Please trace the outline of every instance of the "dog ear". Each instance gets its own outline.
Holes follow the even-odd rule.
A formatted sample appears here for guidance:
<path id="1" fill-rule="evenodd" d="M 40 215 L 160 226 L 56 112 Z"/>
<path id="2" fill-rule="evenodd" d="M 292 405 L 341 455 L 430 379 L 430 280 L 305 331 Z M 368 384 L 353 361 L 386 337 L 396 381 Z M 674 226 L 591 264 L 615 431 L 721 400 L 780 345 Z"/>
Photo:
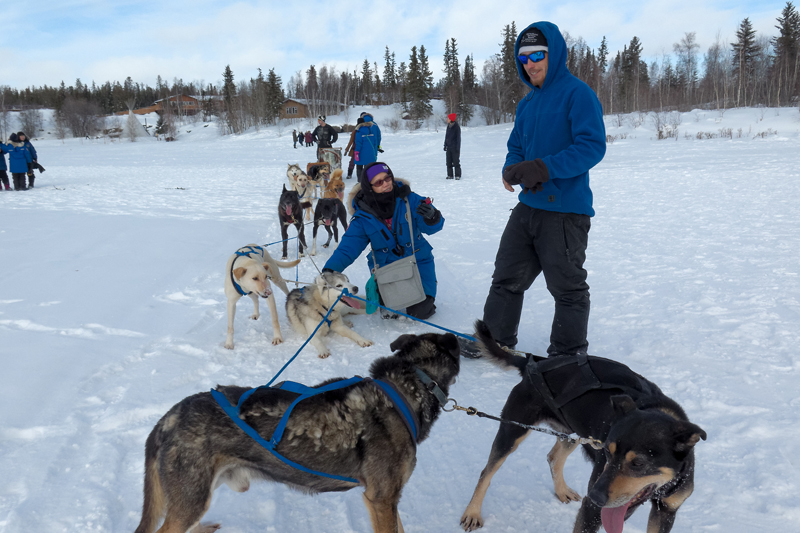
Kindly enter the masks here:
<path id="1" fill-rule="evenodd" d="M 616 415 L 619 417 L 621 417 L 627 414 L 636 409 L 636 405 L 634 401 L 630 396 L 626 395 L 615 395 L 610 398 L 611 403 Z"/>
<path id="2" fill-rule="evenodd" d="M 460 347 L 457 339 L 455 335 L 451 333 L 447 333 L 439 335 L 438 343 L 439 347 L 448 352 L 452 356 L 456 358 L 460 357 Z"/>
<path id="3" fill-rule="evenodd" d="M 234 277 L 237 279 L 241 279 L 243 277 L 247 270 L 245 267 L 240 267 L 233 270 Z"/>
<path id="4" fill-rule="evenodd" d="M 390 344 L 390 351 L 395 352 L 404 349 L 408 344 L 417 339 L 417 336 L 412 334 L 405 334 L 400 336 L 396 339 Z"/>
<path id="5" fill-rule="evenodd" d="M 262 265 L 268 273 L 272 273 L 271 265 L 269 263 L 265 262 L 261 264 Z"/>
<path id="6" fill-rule="evenodd" d="M 706 432 L 696 425 L 687 421 L 679 421 L 674 425 L 673 432 L 673 437 L 675 441 L 674 450 L 676 457 L 681 460 L 687 456 L 689 452 L 701 439 L 706 440 L 707 436 Z"/>
<path id="7" fill-rule="evenodd" d="M 285 186 L 285 183 L 283 186 L 283 192 L 287 192 L 287 190 Z"/>

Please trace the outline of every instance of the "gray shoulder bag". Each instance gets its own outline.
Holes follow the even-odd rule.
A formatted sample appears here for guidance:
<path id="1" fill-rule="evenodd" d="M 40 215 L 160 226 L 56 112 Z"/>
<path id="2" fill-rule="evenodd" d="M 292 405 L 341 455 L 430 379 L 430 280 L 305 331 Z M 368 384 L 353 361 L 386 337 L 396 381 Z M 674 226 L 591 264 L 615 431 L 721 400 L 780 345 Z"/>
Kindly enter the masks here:
<path id="1" fill-rule="evenodd" d="M 381 297 L 385 306 L 395 310 L 399 310 L 423 301 L 426 297 L 422 284 L 415 256 L 413 229 L 410 204 L 406 197 L 405 202 L 407 207 L 406 216 L 410 233 L 412 255 L 398 260 L 379 268 L 374 249 L 372 250 L 374 263 L 373 274 Z"/>

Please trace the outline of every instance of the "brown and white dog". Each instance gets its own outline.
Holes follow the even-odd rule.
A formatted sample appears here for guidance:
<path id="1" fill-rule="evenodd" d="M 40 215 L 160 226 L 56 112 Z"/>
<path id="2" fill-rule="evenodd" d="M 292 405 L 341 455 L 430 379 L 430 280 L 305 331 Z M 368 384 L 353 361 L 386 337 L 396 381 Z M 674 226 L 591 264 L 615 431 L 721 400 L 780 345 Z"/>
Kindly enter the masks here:
<path id="1" fill-rule="evenodd" d="M 281 344 L 283 340 L 280 329 L 275 299 L 270 283 L 271 279 L 287 296 L 289 291 L 285 281 L 281 276 L 279 268 L 290 268 L 295 266 L 299 263 L 300 259 L 288 262 L 279 262 L 274 260 L 263 247 L 253 244 L 241 248 L 228 259 L 224 279 L 224 290 L 227 300 L 227 313 L 228 317 L 226 341 L 224 347 L 228 349 L 233 349 L 234 321 L 236 305 L 241 296 L 249 296 L 254 304 L 254 313 L 250 318 L 256 320 L 260 317 L 259 308 L 259 296 L 267 299 L 271 315 L 273 330 L 273 345 Z"/>
<path id="2" fill-rule="evenodd" d="M 343 169 L 335 169 L 328 183 L 323 192 L 322 198 L 337 198 L 342 201 L 344 198 L 345 185 L 342 179 Z"/>

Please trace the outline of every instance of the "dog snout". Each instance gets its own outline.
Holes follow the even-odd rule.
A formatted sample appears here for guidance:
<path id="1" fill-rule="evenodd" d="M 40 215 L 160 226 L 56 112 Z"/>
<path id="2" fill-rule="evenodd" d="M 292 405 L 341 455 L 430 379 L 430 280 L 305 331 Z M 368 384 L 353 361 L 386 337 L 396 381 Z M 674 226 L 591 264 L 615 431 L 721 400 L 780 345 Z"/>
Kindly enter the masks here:
<path id="1" fill-rule="evenodd" d="M 598 483 L 595 484 L 589 491 L 587 495 L 592 502 L 599 507 L 603 507 L 607 504 L 608 500 L 608 492 Z"/>

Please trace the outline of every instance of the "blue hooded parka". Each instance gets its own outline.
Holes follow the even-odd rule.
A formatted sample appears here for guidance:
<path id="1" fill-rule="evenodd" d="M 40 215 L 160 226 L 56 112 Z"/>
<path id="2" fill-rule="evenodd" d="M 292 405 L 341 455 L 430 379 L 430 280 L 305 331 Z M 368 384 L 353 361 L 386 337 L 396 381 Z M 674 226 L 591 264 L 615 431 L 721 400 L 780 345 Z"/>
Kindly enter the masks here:
<path id="1" fill-rule="evenodd" d="M 606 149 L 606 137 L 601 103 L 591 88 L 570 73 L 566 65 L 567 55 L 566 43 L 557 26 L 548 22 L 536 22 L 525 28 L 536 27 L 545 35 L 548 47 L 548 68 L 542 88 L 533 86 L 522 64 L 517 60 L 518 72 L 522 81 L 532 90 L 518 103 L 514 127 L 507 143 L 508 153 L 503 168 L 527 160 L 541 159 L 547 167 L 550 179 L 543 186 L 543 190 L 535 194 L 525 188 L 519 195 L 519 201 L 531 207 L 549 211 L 583 214 L 594 216 L 592 191 L 589 186 L 589 170 L 603 159 Z M 515 56 L 519 55 L 520 41 L 518 37 L 515 47 Z"/>
<path id="2" fill-rule="evenodd" d="M 412 254 L 406 215 L 406 204 L 402 197 L 407 196 L 410 205 L 414 231 L 414 244 L 419 272 L 425 294 L 435 298 L 437 285 L 432 247 L 424 238 L 422 234 L 435 234 L 443 228 L 444 216 L 435 225 L 427 225 L 415 209 L 426 199 L 411 191 L 407 183 L 401 180 L 395 179 L 397 198 L 391 225 L 391 229 L 364 205 L 358 202 L 358 194 L 361 189 L 361 184 L 356 184 L 348 195 L 351 205 L 352 219 L 338 246 L 326 263 L 324 268 L 340 272 L 352 264 L 370 244 L 380 267 Z M 371 250 L 367 255 L 370 272 L 374 266 L 373 255 Z"/>
<path id="3" fill-rule="evenodd" d="M 28 173 L 28 163 L 32 163 L 32 159 L 31 155 L 22 142 L 16 142 L 12 141 L 3 145 L 4 150 L 9 154 L 9 165 L 11 174 L 20 173 Z"/>
<path id="4" fill-rule="evenodd" d="M 359 154 L 358 165 L 367 165 L 377 161 L 378 148 L 381 143 L 381 133 L 379 128 L 370 114 L 363 115 L 364 123 L 356 131 L 355 136 L 354 151 Z"/>

